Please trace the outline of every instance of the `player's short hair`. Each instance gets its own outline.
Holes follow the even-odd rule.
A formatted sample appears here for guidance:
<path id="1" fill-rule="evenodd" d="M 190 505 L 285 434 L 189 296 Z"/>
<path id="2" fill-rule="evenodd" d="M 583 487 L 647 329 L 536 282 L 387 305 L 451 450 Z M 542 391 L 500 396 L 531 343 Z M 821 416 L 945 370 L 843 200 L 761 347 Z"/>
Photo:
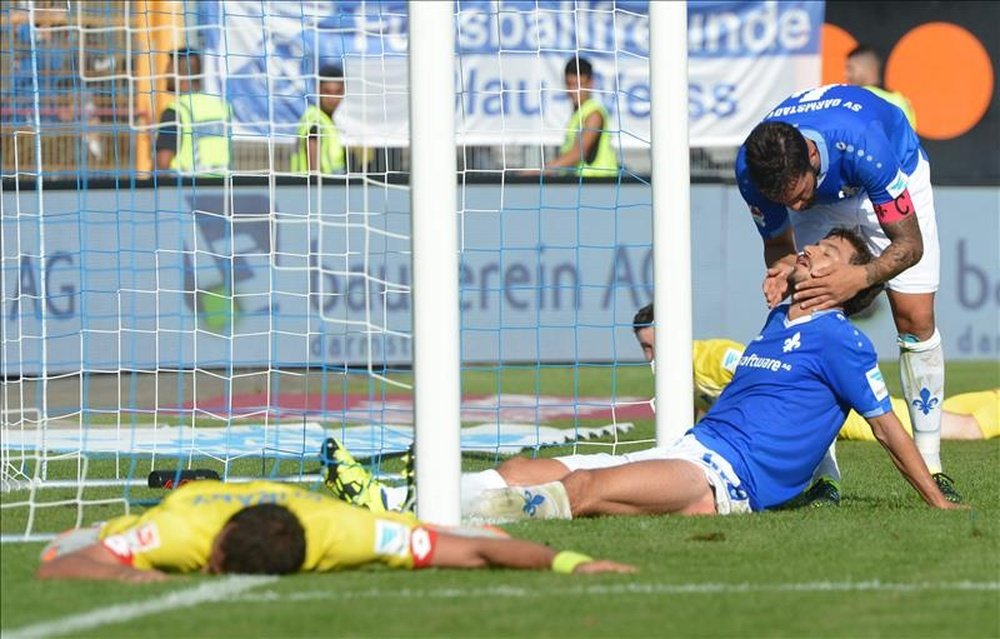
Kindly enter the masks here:
<path id="1" fill-rule="evenodd" d="M 875 259 L 866 242 L 857 231 L 847 228 L 839 227 L 831 230 L 824 238 L 839 238 L 848 242 L 856 252 L 848 262 L 853 265 L 866 265 Z M 884 288 L 884 284 L 879 283 L 861 290 L 842 305 L 845 316 L 851 316 L 862 311 L 869 306 Z"/>
<path id="2" fill-rule="evenodd" d="M 883 59 L 881 54 L 871 46 L 862 43 L 857 46 L 848 53 L 847 57 L 852 58 L 862 56 L 869 56 L 873 58 L 881 69 Z"/>
<path id="3" fill-rule="evenodd" d="M 326 64 L 319 69 L 319 82 L 329 81 L 342 82 L 344 79 L 344 72 L 342 67 L 337 64 Z"/>
<path id="4" fill-rule="evenodd" d="M 202 59 L 201 53 L 195 49 L 186 47 L 175 49 L 171 54 L 177 72 L 186 75 L 200 75 L 202 71 L 201 63 Z"/>
<path id="5" fill-rule="evenodd" d="M 260 504 L 242 509 L 230 518 L 223 529 L 225 533 L 219 543 L 219 550 L 222 554 L 221 571 L 225 573 L 282 575 L 298 571 L 304 562 L 306 545 L 304 528 L 298 518 L 285 507 L 274 504 Z"/>
<path id="6" fill-rule="evenodd" d="M 793 126 L 785 122 L 767 121 L 759 124 L 753 129 L 744 144 L 750 179 L 764 197 L 777 203 L 798 178 L 812 170 L 809 160 L 808 146 L 803 135 Z"/>
<path id="7" fill-rule="evenodd" d="M 645 328 L 652 327 L 654 323 L 654 307 L 653 303 L 650 303 L 638 310 L 633 317 L 633 331 L 636 333 Z"/>
<path id="8" fill-rule="evenodd" d="M 587 58 L 576 56 L 568 61 L 565 66 L 564 75 L 575 75 L 580 77 L 593 78 L 593 68 L 592 64 Z"/>

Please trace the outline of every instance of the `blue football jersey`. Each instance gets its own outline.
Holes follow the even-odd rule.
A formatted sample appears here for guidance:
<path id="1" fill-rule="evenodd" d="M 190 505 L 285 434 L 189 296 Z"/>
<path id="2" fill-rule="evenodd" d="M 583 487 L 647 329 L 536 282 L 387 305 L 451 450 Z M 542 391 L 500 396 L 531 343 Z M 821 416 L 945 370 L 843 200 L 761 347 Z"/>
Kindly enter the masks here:
<path id="1" fill-rule="evenodd" d="M 747 345 L 732 380 L 705 417 L 690 430 L 700 442 L 729 460 L 748 493 L 754 511 L 779 506 L 802 492 L 851 409 L 866 417 L 875 417 L 891 411 L 889 395 L 877 363 L 877 356 L 869 338 L 854 327 L 839 310 L 824 311 L 789 321 L 787 304 L 772 311 L 760 335 Z"/>
<path id="2" fill-rule="evenodd" d="M 764 117 L 763 121 L 781 121 L 797 127 L 804 136 L 816 144 L 821 163 L 815 203 L 828 204 L 864 192 L 874 205 L 885 204 L 896 200 L 907 188 L 907 176 L 914 171 L 923 152 L 918 139 L 902 110 L 862 87 L 843 85 L 827 85 L 792 95 Z M 747 164 L 745 146 L 740 146 L 735 165 L 737 183 L 743 197 L 749 206 L 758 230 L 764 239 L 775 237 L 787 228 L 790 219 L 784 206 L 766 199 L 751 182 Z"/>

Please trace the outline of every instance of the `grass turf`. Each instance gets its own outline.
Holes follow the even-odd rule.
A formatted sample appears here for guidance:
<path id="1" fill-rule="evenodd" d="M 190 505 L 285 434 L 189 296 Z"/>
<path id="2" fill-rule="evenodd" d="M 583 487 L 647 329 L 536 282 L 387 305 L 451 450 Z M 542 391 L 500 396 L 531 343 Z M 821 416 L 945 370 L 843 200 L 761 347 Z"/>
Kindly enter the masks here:
<path id="1" fill-rule="evenodd" d="M 265 584 L 225 600 L 146 616 L 131 622 L 105 625 L 78 633 L 87 636 L 215 636 L 278 637 L 329 634 L 344 636 L 638 636 L 677 634 L 684 636 L 929 636 L 976 637 L 1000 635 L 1000 464 L 1000 441 L 943 443 L 943 456 L 972 510 L 942 513 L 925 507 L 875 443 L 839 442 L 838 455 L 846 479 L 841 507 L 723 518 L 643 517 L 531 522 L 507 527 L 512 534 L 638 565 L 639 574 L 580 577 L 508 571 L 424 571 L 415 573 L 377 569 L 330 575 L 300 575 Z M 40 544 L 2 545 L 0 614 L 4 634 L 23 626 L 117 604 L 146 601 L 208 583 L 208 577 L 178 577 L 169 583 L 139 587 L 112 583 L 38 582 L 32 579 Z M 949 394 L 997 385 L 995 363 L 949 365 Z M 608 394 L 606 371 L 579 369 L 564 379 L 561 393 Z M 645 393 L 649 372 L 624 368 L 612 382 L 634 394 Z M 535 388 L 536 380 L 512 377 L 502 385 L 508 393 Z M 883 367 L 891 387 L 897 375 L 891 364 Z M 488 465 L 482 457 L 468 460 L 469 468 Z M 652 424 L 639 424 L 639 435 L 651 432 Z M 4 510 L 4 530 L 11 514 Z"/>

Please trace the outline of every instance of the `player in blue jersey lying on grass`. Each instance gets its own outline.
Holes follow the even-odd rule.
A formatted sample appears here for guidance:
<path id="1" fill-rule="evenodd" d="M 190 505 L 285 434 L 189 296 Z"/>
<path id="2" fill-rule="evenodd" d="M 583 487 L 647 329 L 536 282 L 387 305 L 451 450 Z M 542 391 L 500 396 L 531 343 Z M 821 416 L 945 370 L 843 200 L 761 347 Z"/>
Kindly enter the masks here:
<path id="1" fill-rule="evenodd" d="M 564 573 L 633 572 L 633 567 L 568 551 L 558 552 L 542 544 L 510 538 L 498 529 L 447 529 L 424 524 L 408 513 L 373 512 L 300 487 L 263 481 L 232 485 L 204 479 L 180 487 L 143 514 L 123 516 L 94 527 L 66 532 L 43 550 L 37 577 L 45 579 L 91 579 L 145 582 L 165 581 L 168 573 L 208 573 L 277 574 L 336 571 L 374 564 L 403 569 L 501 567 L 519 569 L 549 569 Z"/>
<path id="2" fill-rule="evenodd" d="M 911 440 L 894 415 L 872 345 L 845 317 L 866 308 L 882 288 L 875 284 L 839 307 L 822 311 L 805 310 L 797 305 L 779 307 L 772 311 L 761 334 L 743 351 L 733 379 L 705 417 L 674 445 L 626 455 L 576 455 L 553 460 L 531 460 L 531 464 L 553 463 L 571 471 L 560 480 L 534 486 L 507 487 L 504 478 L 492 470 L 473 475 L 495 475 L 500 484 L 463 494 L 463 514 L 497 521 L 522 517 L 556 517 L 644 513 L 727 514 L 785 507 L 802 493 L 851 408 L 866 418 L 877 440 L 887 449 L 894 463 L 927 503 L 939 508 L 953 508 L 937 486 Z M 829 268 L 841 263 L 866 264 L 873 256 L 855 232 L 837 228 L 818 244 L 808 246 L 798 258 L 792 278 L 796 282 L 807 282 L 813 269 Z M 372 484 L 352 493 L 373 502 L 382 499 L 371 495 Z"/>

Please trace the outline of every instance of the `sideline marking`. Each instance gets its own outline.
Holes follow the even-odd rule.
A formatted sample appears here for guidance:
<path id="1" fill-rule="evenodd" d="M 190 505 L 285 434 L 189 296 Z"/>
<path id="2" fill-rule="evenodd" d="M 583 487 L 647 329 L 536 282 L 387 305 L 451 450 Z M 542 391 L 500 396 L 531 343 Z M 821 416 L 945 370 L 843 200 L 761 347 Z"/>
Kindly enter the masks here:
<path id="1" fill-rule="evenodd" d="M 143 601 L 97 608 L 85 613 L 81 613 L 4 632 L 4 639 L 25 639 L 42 638 L 71 633 L 77 633 L 113 623 L 120 623 L 153 614 L 196 606 L 201 604 L 229 598 L 248 590 L 277 580 L 277 576 L 232 576 L 221 579 L 217 579 L 190 589 L 172 592 L 155 598 Z"/>
<path id="2" fill-rule="evenodd" d="M 356 591 L 342 590 L 317 590 L 283 593 L 270 590 L 233 597 L 234 601 L 258 603 L 277 603 L 293 601 L 303 601 L 380 598 L 392 597 L 403 598 L 468 598 L 499 597 L 519 598 L 549 595 L 577 597 L 583 595 L 649 595 L 682 594 L 738 594 L 768 592 L 871 592 L 978 591 L 993 592 L 1000 591 L 1000 582 L 975 582 L 969 581 L 945 582 L 888 583 L 873 580 L 860 582 L 818 582 L 775 584 L 735 583 L 696 583 L 682 584 L 650 583 L 580 586 L 564 588 L 527 588 L 508 586 L 472 589 L 463 588 L 405 589 L 384 590 L 376 588 Z"/>

